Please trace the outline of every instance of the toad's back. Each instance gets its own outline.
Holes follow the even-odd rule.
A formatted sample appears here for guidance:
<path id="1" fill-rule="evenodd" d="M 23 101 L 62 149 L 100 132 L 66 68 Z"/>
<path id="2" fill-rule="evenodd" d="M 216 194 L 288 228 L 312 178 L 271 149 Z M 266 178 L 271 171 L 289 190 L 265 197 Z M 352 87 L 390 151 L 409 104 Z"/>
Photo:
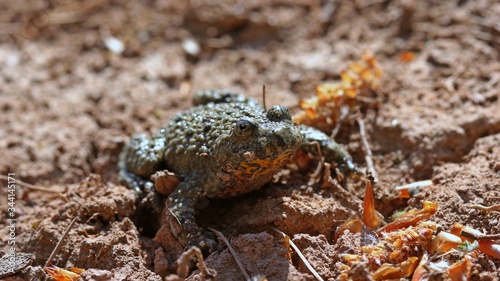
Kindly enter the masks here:
<path id="1" fill-rule="evenodd" d="M 225 142 L 229 139 L 236 123 L 244 118 L 259 123 L 265 122 L 265 112 L 261 106 L 253 103 L 229 102 L 231 103 L 211 103 L 194 107 L 182 114 L 177 115 L 163 128 L 158 133 L 160 138 L 164 139 L 166 149 L 164 157 L 167 168 L 173 172 L 182 176 L 186 176 L 201 164 L 207 164 L 201 166 L 216 165 L 213 161 L 208 161 L 214 154 L 218 143 Z M 232 151 L 227 151 L 226 159 L 232 156 Z M 200 164 L 200 159 L 204 160 Z M 206 169 L 211 167 L 202 167 Z"/>

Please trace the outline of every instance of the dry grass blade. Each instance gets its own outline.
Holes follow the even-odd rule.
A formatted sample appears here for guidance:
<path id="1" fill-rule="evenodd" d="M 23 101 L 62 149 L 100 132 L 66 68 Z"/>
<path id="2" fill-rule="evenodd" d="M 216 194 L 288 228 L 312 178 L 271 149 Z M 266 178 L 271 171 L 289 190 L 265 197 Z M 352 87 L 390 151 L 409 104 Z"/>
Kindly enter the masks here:
<path id="1" fill-rule="evenodd" d="M 342 122 L 347 116 L 349 112 L 349 107 L 345 106 L 342 106 L 340 110 L 340 114 L 339 119 L 335 125 L 335 126 L 331 133 L 330 137 L 333 139 L 335 138 L 335 137 L 338 133 L 340 129 Z"/>
<path id="2" fill-rule="evenodd" d="M 484 240 L 499 240 L 500 238 L 500 234 L 483 234 L 476 230 L 468 227 L 465 227 L 460 233 L 460 235 L 464 236 L 464 237 L 481 241 Z"/>
<path id="3" fill-rule="evenodd" d="M 474 209 L 486 212 L 496 211 L 500 211 L 500 205 L 486 206 L 485 206 L 478 204 L 470 204 L 465 206 L 472 209 Z"/>
<path id="4" fill-rule="evenodd" d="M 422 180 L 424 181 L 419 181 L 408 184 L 403 185 L 395 187 L 395 190 L 409 189 L 412 188 L 419 188 L 429 186 L 433 184 L 432 180 Z"/>
<path id="5" fill-rule="evenodd" d="M 223 240 L 226 245 L 231 253 L 237 264 L 240 270 L 244 276 L 247 281 L 250 281 L 251 279 L 249 275 L 246 271 L 238 256 L 236 252 L 230 243 L 224 235 L 220 232 L 214 229 L 209 227 L 209 229 L 213 232 L 222 240 Z"/>
<path id="6" fill-rule="evenodd" d="M 424 181 L 419 181 L 395 187 L 394 191 L 395 190 L 400 193 L 400 198 L 411 198 L 423 188 L 429 186 L 433 185 L 433 184 L 432 180 L 422 180 Z"/>
<path id="7" fill-rule="evenodd" d="M 364 122 L 361 118 L 357 118 L 357 122 L 359 126 L 360 135 L 362 140 L 363 146 L 366 154 L 365 159 L 367 166 L 368 171 L 371 175 L 373 178 L 373 182 L 377 184 L 378 180 L 377 174 L 375 170 L 372 158 L 372 152 L 370 148 L 369 144 L 367 140 L 365 126 Z"/>
<path id="8" fill-rule="evenodd" d="M 53 258 L 58 251 L 61 246 L 64 239 L 67 235 L 73 226 L 74 224 L 78 219 L 78 217 L 75 217 L 70 223 L 64 232 L 62 236 L 52 252 L 46 262 L 44 266 L 44 268 L 47 268 L 50 264 Z"/>
<path id="9" fill-rule="evenodd" d="M 65 191 L 58 190 L 54 190 L 44 187 L 34 185 L 24 182 L 20 180 L 16 179 L 16 183 L 26 188 L 33 190 L 48 192 L 57 193 L 61 193 Z M 7 181 L 10 179 L 6 176 L 2 175 L 0 175 L 0 179 L 3 180 Z"/>
<path id="10" fill-rule="evenodd" d="M 323 280 L 316 271 L 311 265 L 300 251 L 300 249 L 295 245 L 291 239 L 289 241 L 290 245 L 295 251 L 299 256 L 306 266 L 314 276 L 317 280 L 323 281 Z M 272 229 L 274 230 L 280 234 L 285 238 L 287 237 L 287 235 L 281 231 L 275 228 Z"/>

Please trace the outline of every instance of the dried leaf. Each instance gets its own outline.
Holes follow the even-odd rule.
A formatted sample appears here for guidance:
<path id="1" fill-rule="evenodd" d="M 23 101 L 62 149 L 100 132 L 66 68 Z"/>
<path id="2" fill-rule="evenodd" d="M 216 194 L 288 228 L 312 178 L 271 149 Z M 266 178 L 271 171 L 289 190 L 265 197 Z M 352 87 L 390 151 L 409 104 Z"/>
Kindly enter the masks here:
<path id="1" fill-rule="evenodd" d="M 470 280 L 471 271 L 473 263 L 472 257 L 469 255 L 465 255 L 463 260 L 452 265 L 446 270 L 448 277 L 453 281 L 457 281 Z"/>
<path id="2" fill-rule="evenodd" d="M 406 51 L 399 54 L 399 60 L 404 63 L 406 63 L 414 61 L 415 57 L 415 53 L 410 51 Z"/>
<path id="3" fill-rule="evenodd" d="M 429 260 L 429 256 L 427 252 L 422 256 L 418 265 L 413 273 L 413 277 L 412 277 L 411 281 L 424 281 L 427 274 L 427 271 L 426 266 Z"/>
<path id="4" fill-rule="evenodd" d="M 423 209 L 417 211 L 413 210 L 408 212 L 399 218 L 376 231 L 380 234 L 384 232 L 389 232 L 406 227 L 410 226 L 415 225 L 419 222 L 428 218 L 437 212 L 438 208 L 438 204 L 433 202 L 427 201 L 423 201 Z"/>
<path id="5" fill-rule="evenodd" d="M 364 211 L 363 212 L 363 222 L 369 227 L 373 229 L 376 229 L 380 224 L 382 220 L 378 215 L 375 209 L 375 203 L 372 186 L 370 182 L 371 181 L 367 181 L 363 206 Z"/>
<path id="6" fill-rule="evenodd" d="M 339 226 L 335 233 L 334 238 L 336 240 L 347 230 L 351 233 L 358 233 L 362 231 L 363 229 L 363 223 L 360 219 L 356 218 L 357 219 L 346 220 L 343 224 Z"/>
<path id="7" fill-rule="evenodd" d="M 80 274 L 55 266 L 49 266 L 51 267 L 46 267 L 44 268 L 45 270 L 51 277 L 57 281 L 74 281 L 80 278 Z"/>
<path id="8" fill-rule="evenodd" d="M 293 116 L 293 121 L 300 124 L 311 125 L 325 131 L 329 131 L 335 127 L 341 116 L 341 108 L 345 107 L 350 108 L 357 105 L 359 96 L 366 95 L 368 91 L 377 87 L 377 80 L 381 77 L 382 73 L 379 65 L 372 54 L 368 53 L 363 53 L 361 60 L 352 63 L 345 69 L 341 71 L 341 81 L 338 83 L 326 83 L 315 86 L 315 90 L 316 96 L 311 98 L 299 101 L 299 106 L 305 111 L 299 112 Z"/>
<path id="9" fill-rule="evenodd" d="M 434 252 L 442 253 L 446 252 L 452 249 L 456 248 L 462 243 L 462 239 L 459 237 L 453 234 L 442 231 L 436 235 L 431 244 L 430 253 L 436 253 Z"/>
<path id="10" fill-rule="evenodd" d="M 71 271 L 78 274 L 81 274 L 86 271 L 84 269 L 72 266 L 69 268 L 70 270 Z"/>
<path id="11" fill-rule="evenodd" d="M 415 270 L 418 264 L 419 258 L 415 257 L 410 257 L 405 261 L 398 265 L 389 264 L 385 263 L 377 270 L 371 275 L 374 280 L 385 280 L 401 278 L 411 276 Z"/>

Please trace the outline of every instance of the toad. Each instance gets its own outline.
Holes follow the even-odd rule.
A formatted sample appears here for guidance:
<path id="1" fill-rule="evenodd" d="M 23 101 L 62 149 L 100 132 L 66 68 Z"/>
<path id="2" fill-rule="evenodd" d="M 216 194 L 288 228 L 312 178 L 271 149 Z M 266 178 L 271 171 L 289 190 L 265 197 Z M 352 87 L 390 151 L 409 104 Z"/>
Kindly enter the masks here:
<path id="1" fill-rule="evenodd" d="M 318 144 L 326 161 L 335 162 L 343 174 L 362 173 L 353 163 L 350 155 L 329 137 L 319 130 L 305 126 L 298 126 L 293 123 L 289 109 L 283 106 L 275 105 L 266 111 L 259 103 L 240 94 L 225 90 L 209 90 L 196 93 L 193 99 L 194 107 L 184 113 L 176 115 L 168 124 L 149 137 L 145 135 L 137 135 L 125 146 L 119 160 L 120 176 L 126 185 L 140 193 L 147 184 L 152 185 L 149 177 L 157 171 L 167 169 L 183 179 L 168 197 L 167 207 L 177 223 L 177 229 L 173 230 L 181 244 L 212 249 L 217 245 L 195 221 L 196 207 L 201 198 L 221 198 L 238 196 L 258 189 L 272 180 L 273 176 L 281 170 L 299 148 L 316 155 Z"/>

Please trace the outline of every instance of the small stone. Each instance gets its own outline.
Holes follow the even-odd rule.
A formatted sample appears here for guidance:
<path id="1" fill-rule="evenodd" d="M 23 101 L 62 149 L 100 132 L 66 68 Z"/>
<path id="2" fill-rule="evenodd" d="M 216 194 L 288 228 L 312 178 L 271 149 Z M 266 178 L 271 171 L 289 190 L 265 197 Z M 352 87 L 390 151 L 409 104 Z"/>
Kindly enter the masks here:
<path id="1" fill-rule="evenodd" d="M 107 37 L 103 40 L 105 45 L 108 49 L 109 50 L 114 53 L 120 54 L 125 50 L 125 46 L 123 42 L 115 37 L 111 36 L 109 37 Z"/>
<path id="2" fill-rule="evenodd" d="M 198 42 L 191 38 L 187 38 L 189 39 L 185 39 L 182 43 L 182 46 L 185 52 L 190 55 L 194 56 L 198 56 L 200 54 L 201 50 L 200 46 L 199 46 Z"/>
<path id="3" fill-rule="evenodd" d="M 163 171 L 158 171 L 154 174 L 151 176 L 151 180 L 155 182 L 155 188 L 157 192 L 165 196 L 167 196 L 171 194 L 179 184 L 182 180 L 182 178 L 167 170 L 161 170 Z"/>

